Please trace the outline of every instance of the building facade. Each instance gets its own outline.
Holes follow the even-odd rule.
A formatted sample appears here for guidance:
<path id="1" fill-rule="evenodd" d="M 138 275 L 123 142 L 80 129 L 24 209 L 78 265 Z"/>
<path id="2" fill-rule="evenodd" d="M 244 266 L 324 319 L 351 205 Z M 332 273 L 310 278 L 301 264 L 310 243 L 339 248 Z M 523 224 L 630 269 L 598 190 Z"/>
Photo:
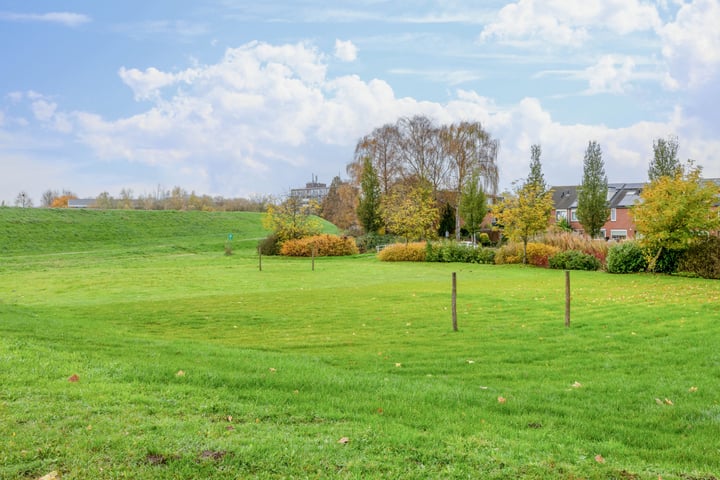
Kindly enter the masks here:
<path id="1" fill-rule="evenodd" d="M 641 183 L 613 183 L 608 185 L 607 199 L 610 210 L 610 217 L 601 230 L 601 235 L 607 240 L 621 240 L 635 238 L 637 233 L 631 213 L 631 208 L 639 199 L 639 195 L 645 185 Z M 551 223 L 557 223 L 565 219 L 575 233 L 584 233 L 584 229 L 577 216 L 577 210 L 578 186 L 554 186 L 553 191 L 553 202 L 554 208 Z"/>

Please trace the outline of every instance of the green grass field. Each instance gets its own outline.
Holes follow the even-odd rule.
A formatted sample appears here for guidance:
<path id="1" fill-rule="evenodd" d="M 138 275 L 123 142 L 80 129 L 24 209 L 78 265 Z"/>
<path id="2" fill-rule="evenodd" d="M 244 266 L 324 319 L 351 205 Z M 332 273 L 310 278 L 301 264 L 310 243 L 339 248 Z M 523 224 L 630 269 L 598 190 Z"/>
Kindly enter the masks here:
<path id="1" fill-rule="evenodd" d="M 254 246 L 264 234 L 257 214 L 240 213 L 81 211 L 0 208 L 0 479 L 33 479 L 54 471 L 63 479 L 170 478 L 483 478 L 712 479 L 720 476 L 720 282 L 707 280 L 651 275 L 612 276 L 601 272 L 572 272 L 572 327 L 564 328 L 564 272 L 516 266 L 380 263 L 373 255 L 316 259 L 313 272 L 310 259 L 265 258 L 260 272 Z M 451 272 L 458 272 L 458 332 L 452 332 L 450 302 Z M 227 233 L 234 233 L 232 257 L 223 254 Z"/>

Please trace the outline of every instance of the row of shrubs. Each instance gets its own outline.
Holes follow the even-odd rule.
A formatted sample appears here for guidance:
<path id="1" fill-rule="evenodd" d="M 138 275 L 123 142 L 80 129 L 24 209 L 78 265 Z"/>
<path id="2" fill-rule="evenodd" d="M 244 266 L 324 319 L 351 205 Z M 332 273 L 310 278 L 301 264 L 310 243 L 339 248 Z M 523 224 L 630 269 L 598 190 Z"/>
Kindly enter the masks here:
<path id="1" fill-rule="evenodd" d="M 527 263 L 539 267 L 568 270 L 581 270 L 594 271 L 604 268 L 608 273 L 621 274 L 643 272 L 648 268 L 647 254 L 636 241 L 609 244 L 603 240 L 588 240 L 574 234 L 548 234 L 536 242 L 530 242 L 527 246 Z M 378 254 L 379 259 L 385 261 L 403 261 L 458 262 L 492 264 L 509 264 L 522 262 L 522 244 L 513 242 L 504 245 L 497 249 L 485 248 L 473 248 L 452 242 L 432 243 L 390 244 Z M 684 252 L 670 251 L 663 252 L 656 264 L 656 271 L 660 273 L 671 273 L 680 272 L 705 278 L 720 279 L 720 238 L 712 236 L 702 240 Z"/>
<path id="2" fill-rule="evenodd" d="M 604 267 L 607 272 L 617 274 L 642 272 L 648 268 L 647 254 L 636 241 L 609 244 L 603 240 L 592 240 L 570 233 L 550 233 L 533 242 L 529 242 L 526 249 L 527 263 L 538 267 L 571 270 L 598 270 Z M 510 242 L 496 249 L 468 246 L 454 242 L 436 242 L 394 243 L 384 248 L 378 255 L 381 261 L 456 262 L 486 264 L 505 264 L 522 263 L 522 243 Z M 363 243 L 349 237 L 325 234 L 282 242 L 272 235 L 260 243 L 260 251 L 265 255 L 312 256 L 331 256 L 353 255 L 393 241 L 392 237 L 378 235 L 365 237 Z M 710 235 L 685 251 L 664 251 L 657 260 L 655 271 L 662 273 L 682 272 L 705 278 L 720 279 L 720 238 Z"/>

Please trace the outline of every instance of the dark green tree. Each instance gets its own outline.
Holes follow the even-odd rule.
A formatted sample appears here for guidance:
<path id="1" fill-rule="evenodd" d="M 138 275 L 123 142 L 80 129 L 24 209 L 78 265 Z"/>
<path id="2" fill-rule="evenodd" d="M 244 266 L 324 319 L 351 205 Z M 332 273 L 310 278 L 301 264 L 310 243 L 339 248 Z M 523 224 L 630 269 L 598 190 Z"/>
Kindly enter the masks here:
<path id="1" fill-rule="evenodd" d="M 577 215 L 587 234 L 592 238 L 599 237 L 601 229 L 608 219 L 610 211 L 607 199 L 608 183 L 600 146 L 596 141 L 590 141 L 586 150 L 584 159 L 582 183 L 578 193 L 578 200 Z"/>
<path id="2" fill-rule="evenodd" d="M 531 145 L 531 154 L 530 173 L 526 180 L 525 184 L 537 185 L 539 193 L 543 193 L 547 192 L 548 188 L 544 178 L 544 174 L 542 172 L 542 167 L 540 159 L 541 155 L 541 146 L 537 144 Z"/>
<path id="3" fill-rule="evenodd" d="M 474 171 L 464 186 L 460 199 L 459 210 L 461 216 L 465 223 L 465 227 L 475 240 L 475 233 L 481 226 L 484 219 L 488 212 L 486 197 L 481 185 L 481 176 L 478 171 Z"/>
<path id="4" fill-rule="evenodd" d="M 380 185 L 377 174 L 370 158 L 367 157 L 363 159 L 363 167 L 361 177 L 361 192 L 358 206 L 357 215 L 361 225 L 366 233 L 377 233 L 382 225 L 382 221 L 380 213 L 381 197 Z"/>
<path id="5" fill-rule="evenodd" d="M 438 229 L 438 234 L 441 238 L 445 238 L 446 232 L 450 235 L 454 234 L 456 221 L 455 210 L 447 201 L 441 213 L 440 223 Z"/>
<path id="6" fill-rule="evenodd" d="M 653 147 L 654 156 L 650 163 L 648 174 L 649 181 L 652 182 L 664 176 L 673 177 L 679 173 L 682 169 L 677 155 L 679 145 L 677 137 L 671 136 L 666 139 L 659 138 L 653 141 Z"/>

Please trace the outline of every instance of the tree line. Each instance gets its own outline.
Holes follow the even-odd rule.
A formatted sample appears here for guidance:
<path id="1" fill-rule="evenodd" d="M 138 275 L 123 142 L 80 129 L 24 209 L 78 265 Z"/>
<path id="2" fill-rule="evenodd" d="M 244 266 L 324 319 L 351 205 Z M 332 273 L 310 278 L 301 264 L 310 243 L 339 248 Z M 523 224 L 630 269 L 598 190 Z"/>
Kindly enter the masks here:
<path id="1" fill-rule="evenodd" d="M 106 191 L 99 194 L 88 208 L 109 209 L 164 210 L 228 211 L 245 211 L 264 212 L 270 204 L 277 203 L 272 196 L 257 196 L 249 198 L 225 198 L 221 196 L 197 195 L 194 191 L 190 192 L 177 186 L 169 190 L 165 190 L 159 187 L 155 192 L 134 197 L 132 190 L 127 188 L 121 189 L 119 196 L 114 197 Z M 70 201 L 78 199 L 77 195 L 69 190 L 60 190 L 47 189 L 41 196 L 41 208 L 67 208 Z M 26 192 L 22 191 L 16 197 L 15 206 L 23 208 L 33 207 L 33 201 Z"/>

